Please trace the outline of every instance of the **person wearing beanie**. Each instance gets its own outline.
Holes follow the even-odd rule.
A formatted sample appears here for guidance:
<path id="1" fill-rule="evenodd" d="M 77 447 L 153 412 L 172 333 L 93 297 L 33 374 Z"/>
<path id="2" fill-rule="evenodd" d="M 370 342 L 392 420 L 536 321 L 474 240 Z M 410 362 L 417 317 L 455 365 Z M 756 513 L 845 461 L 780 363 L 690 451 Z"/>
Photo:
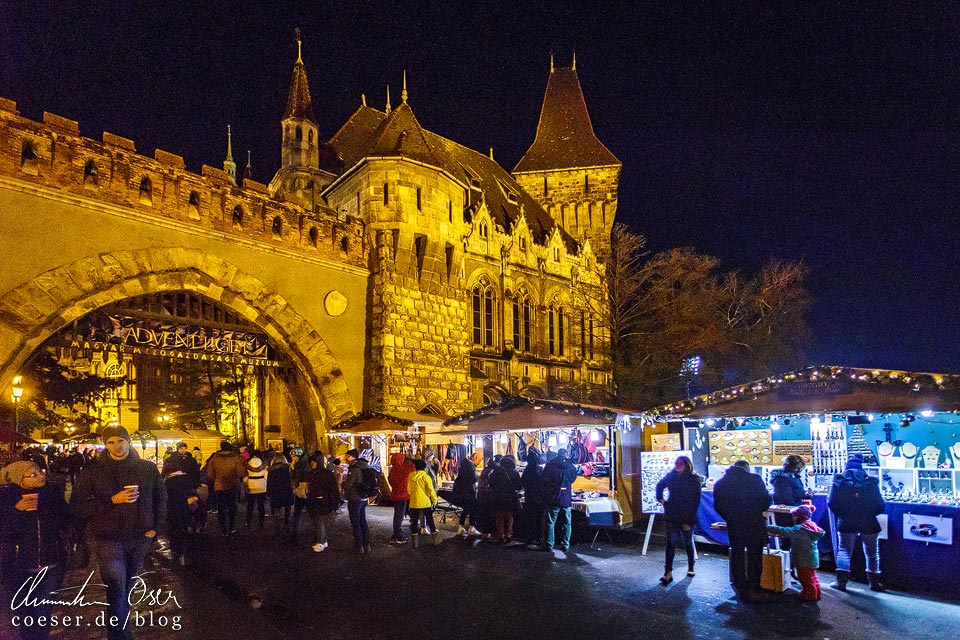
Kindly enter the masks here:
<path id="1" fill-rule="evenodd" d="M 267 493 L 268 477 L 268 469 L 255 450 L 246 462 L 245 467 L 246 474 L 243 480 L 246 490 L 247 505 L 246 512 L 246 526 L 249 530 L 251 525 L 254 507 L 257 507 L 259 527 L 263 528 L 265 520 L 265 505 Z"/>
<path id="2" fill-rule="evenodd" d="M 799 600 L 815 602 L 821 599 L 821 590 L 819 581 L 816 571 L 819 567 L 819 557 L 818 540 L 825 535 L 825 531 L 812 521 L 812 511 L 808 506 L 803 505 L 792 508 L 790 514 L 794 524 L 790 526 L 767 525 L 767 534 L 788 538 L 792 541 L 790 552 L 791 563 L 796 570 L 799 581 L 803 587 L 799 596 Z"/>
<path id="3" fill-rule="evenodd" d="M 225 537 L 236 531 L 235 527 L 238 505 L 239 492 L 243 478 L 246 474 L 246 468 L 228 441 L 221 441 L 220 450 L 209 458 L 202 471 L 210 480 L 213 486 L 215 507 L 216 507 L 221 535 Z"/>
<path id="4" fill-rule="evenodd" d="M 849 458 L 844 473 L 834 476 L 828 500 L 828 506 L 835 515 L 839 542 L 836 552 L 836 582 L 830 586 L 841 591 L 846 591 L 850 573 L 850 560 L 858 543 L 862 545 L 867 564 L 867 575 L 871 591 L 884 591 L 881 572 L 878 538 L 881 528 L 877 516 L 885 512 L 885 505 L 880 491 L 878 478 L 868 475 L 862 468 L 864 459 L 858 454 Z"/>
<path id="5" fill-rule="evenodd" d="M 417 547 L 422 521 L 426 530 L 432 535 L 434 544 L 439 544 L 439 534 L 434 519 L 433 512 L 438 499 L 432 480 L 426 470 L 429 465 L 426 461 L 418 459 L 413 462 L 415 471 L 408 477 L 407 488 L 410 497 L 409 506 L 412 547 Z"/>
<path id="6" fill-rule="evenodd" d="M 369 467 L 368 462 L 360 456 L 358 449 L 351 449 L 346 452 L 344 459 L 348 466 L 348 471 L 343 481 L 342 491 L 348 502 L 348 512 L 354 536 L 354 550 L 361 554 L 371 552 L 370 538 L 366 514 L 369 496 L 365 495 L 363 491 L 363 477 L 365 472 Z"/>
<path id="7" fill-rule="evenodd" d="M 544 543 L 540 550 L 551 551 L 554 546 L 556 538 L 556 528 L 559 524 L 562 528 L 562 536 L 558 546 L 565 553 L 569 548 L 572 531 L 572 485 L 578 474 L 578 470 L 569 460 L 568 450 L 562 448 L 557 451 L 556 457 L 547 462 L 541 475 L 541 487 L 544 504 L 546 509 Z"/>
<path id="8" fill-rule="evenodd" d="M 107 615 L 125 621 L 130 612 L 128 597 L 134 577 L 142 572 L 146 555 L 154 543 L 158 528 L 165 518 L 167 494 L 156 465 L 139 457 L 131 445 L 129 433 L 121 426 L 107 426 L 100 431 L 106 451 L 97 464 L 83 468 L 71 497 L 70 508 L 73 516 L 87 521 L 89 531 L 96 541 L 96 555 L 102 581 L 106 586 L 108 606 Z M 108 627 L 107 635 L 110 640 L 128 640 L 133 634 L 120 627 Z"/>
<path id="9" fill-rule="evenodd" d="M 168 476 L 168 465 L 170 465 L 170 470 L 176 469 L 188 477 L 180 482 L 191 484 L 195 488 L 200 485 L 200 467 L 193 455 L 188 451 L 188 445 L 184 442 L 177 443 L 175 452 L 168 458 L 164 459 L 163 470 L 163 476 Z"/>

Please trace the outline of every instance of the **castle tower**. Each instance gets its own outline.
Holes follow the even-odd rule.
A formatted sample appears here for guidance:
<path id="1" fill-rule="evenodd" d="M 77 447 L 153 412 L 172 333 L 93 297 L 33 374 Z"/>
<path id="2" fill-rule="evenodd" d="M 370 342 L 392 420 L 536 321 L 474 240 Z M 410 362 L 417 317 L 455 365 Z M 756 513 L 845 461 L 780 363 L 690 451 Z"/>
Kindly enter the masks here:
<path id="1" fill-rule="evenodd" d="M 579 241 L 589 238 L 597 253 L 605 254 L 610 242 L 610 234 L 616 213 L 618 186 L 621 163 L 596 137 L 577 74 L 575 58 L 571 67 L 554 69 L 553 57 L 535 139 L 512 172 L 517 182 L 549 212 L 553 219 Z"/>
<path id="2" fill-rule="evenodd" d="M 322 188 L 332 182 L 339 169 L 335 157 L 330 157 L 329 146 L 320 141 L 318 129 L 314 116 L 308 80 L 302 57 L 302 45 L 299 29 L 297 31 L 298 57 L 294 67 L 286 106 L 282 120 L 281 167 L 269 184 L 270 194 L 279 194 L 308 208 L 313 208 Z"/>
<path id="3" fill-rule="evenodd" d="M 226 156 L 223 164 L 224 170 L 229 177 L 232 184 L 236 186 L 236 172 L 237 166 L 232 157 L 232 142 L 231 127 L 228 123 L 228 140 Z"/>

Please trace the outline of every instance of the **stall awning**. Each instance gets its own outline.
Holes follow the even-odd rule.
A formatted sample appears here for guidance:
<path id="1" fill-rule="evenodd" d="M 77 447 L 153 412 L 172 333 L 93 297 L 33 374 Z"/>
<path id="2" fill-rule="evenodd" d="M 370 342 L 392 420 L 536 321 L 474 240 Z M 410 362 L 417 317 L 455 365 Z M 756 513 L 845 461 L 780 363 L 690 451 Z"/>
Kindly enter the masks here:
<path id="1" fill-rule="evenodd" d="M 844 367 L 826 367 L 820 366 L 723 389 L 654 409 L 650 413 L 662 416 L 674 415 L 694 419 L 713 417 L 749 417 L 791 414 L 845 412 L 901 413 L 925 411 L 960 411 L 960 376 L 947 374 L 914 373 L 888 370 L 874 370 Z"/>
<path id="2" fill-rule="evenodd" d="M 536 400 L 512 396 L 501 403 L 484 407 L 475 411 L 448 419 L 445 423 L 450 426 L 467 425 L 463 435 L 487 434 L 505 431 L 566 429 L 587 426 L 612 425 L 616 423 L 617 411 L 607 408 L 555 401 Z"/>
<path id="3" fill-rule="evenodd" d="M 329 434 L 362 435 L 382 435 L 386 433 L 413 433 L 419 428 L 421 432 L 427 430 L 434 425 L 441 425 L 447 417 L 441 416 L 400 412 L 390 414 L 377 412 L 365 412 L 356 415 L 331 427 Z"/>

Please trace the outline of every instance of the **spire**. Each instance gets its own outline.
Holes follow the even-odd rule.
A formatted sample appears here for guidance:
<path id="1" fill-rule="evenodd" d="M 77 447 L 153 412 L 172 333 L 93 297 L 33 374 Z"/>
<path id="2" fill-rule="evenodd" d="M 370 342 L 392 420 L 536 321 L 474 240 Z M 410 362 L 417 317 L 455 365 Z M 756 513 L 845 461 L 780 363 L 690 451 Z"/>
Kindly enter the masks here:
<path id="1" fill-rule="evenodd" d="M 312 103 L 306 71 L 301 56 L 302 51 L 299 27 L 296 31 L 296 36 L 298 47 L 298 57 L 294 67 L 284 118 L 294 118 L 308 120 L 315 123 L 312 107 Z"/>
<path id="2" fill-rule="evenodd" d="M 362 93 L 361 96 L 361 102 L 362 106 L 366 107 L 367 105 L 365 94 Z"/>
<path id="3" fill-rule="evenodd" d="M 236 185 L 236 168 L 237 166 L 232 157 L 232 136 L 231 127 L 228 123 L 228 140 L 226 157 L 223 164 L 224 170 L 229 177 L 232 184 Z"/>
<path id="4" fill-rule="evenodd" d="M 553 73 L 555 69 L 554 66 L 554 56 L 552 51 L 551 50 L 550 57 L 550 73 Z"/>
<path id="5" fill-rule="evenodd" d="M 407 103 L 408 94 L 407 89 L 406 71 L 404 69 L 403 74 L 403 86 L 401 95 L 402 103 L 405 104 Z"/>
<path id="6" fill-rule="evenodd" d="M 573 53 L 572 64 L 572 70 L 576 71 L 576 53 L 574 49 Z"/>
<path id="7" fill-rule="evenodd" d="M 253 174 L 251 160 L 251 152 L 249 149 L 247 152 L 247 162 L 244 173 L 244 179 L 248 179 L 253 180 Z"/>
<path id="8" fill-rule="evenodd" d="M 571 67 L 553 68 L 548 79 L 535 140 L 512 172 L 517 173 L 600 166 L 620 166 L 620 162 L 596 137 L 576 71 Z"/>
<path id="9" fill-rule="evenodd" d="M 386 90 L 386 101 L 385 110 L 386 114 L 390 114 L 391 112 L 390 94 L 390 90 L 389 85 L 387 85 Z"/>
<path id="10" fill-rule="evenodd" d="M 489 158 L 492 160 L 494 160 L 494 155 L 493 148 L 492 145 L 489 149 Z"/>

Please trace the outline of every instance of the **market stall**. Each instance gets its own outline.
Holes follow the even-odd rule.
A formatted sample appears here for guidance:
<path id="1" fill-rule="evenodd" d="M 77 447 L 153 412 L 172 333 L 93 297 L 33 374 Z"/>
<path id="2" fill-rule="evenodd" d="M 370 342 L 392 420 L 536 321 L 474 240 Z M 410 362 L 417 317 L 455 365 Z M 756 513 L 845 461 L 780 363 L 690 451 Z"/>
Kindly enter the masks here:
<path id="1" fill-rule="evenodd" d="M 654 410 L 658 420 L 674 421 L 685 442 L 703 448 L 707 484 L 701 504 L 697 534 L 707 541 L 727 545 L 726 533 L 709 528 L 719 518 L 712 506 L 712 485 L 732 463 L 742 458 L 769 483 L 770 473 L 779 468 L 787 454 L 798 454 L 807 462 L 803 481 L 814 495 L 815 519 L 829 534 L 820 540 L 821 551 L 830 554 L 836 546 L 836 534 L 826 502 L 835 473 L 842 473 L 849 455 L 858 454 L 864 458 L 864 471 L 879 478 L 886 505 L 885 531 L 881 535 L 881 560 L 885 582 L 894 589 L 955 591 L 955 575 L 960 569 L 960 556 L 955 547 L 960 519 L 960 376 L 834 367 L 815 367 L 725 389 Z"/>
<path id="2" fill-rule="evenodd" d="M 617 498 L 617 427 L 618 413 L 615 409 L 557 401 L 549 401 L 511 396 L 498 403 L 446 420 L 446 426 L 461 426 L 465 428 L 461 435 L 469 454 L 479 451 L 484 462 L 498 454 L 516 456 L 521 472 L 525 464 L 526 447 L 535 447 L 542 452 L 544 461 L 551 459 L 560 448 L 567 449 L 574 464 L 579 466 L 581 473 L 573 485 L 574 494 L 573 507 L 579 521 L 593 527 L 619 527 L 623 511 Z"/>

